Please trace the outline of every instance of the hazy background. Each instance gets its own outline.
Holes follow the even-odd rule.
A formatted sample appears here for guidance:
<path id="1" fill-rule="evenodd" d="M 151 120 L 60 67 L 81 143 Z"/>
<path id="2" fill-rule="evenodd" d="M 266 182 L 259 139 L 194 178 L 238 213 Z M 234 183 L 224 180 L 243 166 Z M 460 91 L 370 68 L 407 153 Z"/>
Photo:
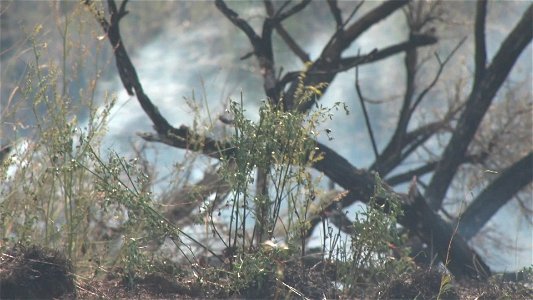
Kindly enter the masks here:
<path id="1" fill-rule="evenodd" d="M 214 124 L 218 126 L 216 118 L 225 111 L 228 99 L 239 100 L 242 95 L 249 117 L 255 118 L 258 105 L 263 98 L 262 81 L 255 59 L 239 60 L 252 49 L 246 36 L 229 22 L 211 2 L 177 1 L 134 1 L 128 5 L 130 13 L 121 23 L 123 39 L 146 93 L 158 107 L 170 123 L 177 127 L 182 124 L 192 126 L 195 113 L 194 105 L 199 106 L 200 120 L 207 121 L 209 111 Z M 16 87 L 22 84 L 29 65 L 35 61 L 29 35 L 38 23 L 44 27 L 34 41 L 44 46 L 40 63 L 44 68 L 52 61 L 60 62 L 65 53 L 61 40 L 64 23 L 70 21 L 69 35 L 71 39 L 66 65 L 67 75 L 64 82 L 75 96 L 81 88 L 87 92 L 87 87 L 97 76 L 95 102 L 102 103 L 106 95 L 116 95 L 118 102 L 112 113 L 108 133 L 102 145 L 103 149 L 111 148 L 127 156 L 133 156 L 131 145 L 143 143 L 135 132 L 152 131 L 151 123 L 134 98 L 127 95 L 118 78 L 109 43 L 102 35 L 102 31 L 89 13 L 74 1 L 60 2 L 28 1 L 1 1 L 0 67 L 1 71 L 0 89 L 2 120 L 0 131 L 1 144 L 15 143 L 34 134 L 35 113 Z M 422 86 L 433 78 L 435 63 L 434 52 L 445 58 L 465 35 L 467 40 L 446 68 L 443 76 L 424 104 L 423 111 L 429 114 L 448 100 L 449 90 L 458 79 L 466 78 L 465 96 L 469 91 L 469 78 L 473 72 L 473 40 L 472 36 L 475 7 L 474 1 L 445 2 L 445 22 L 435 25 L 439 43 L 434 47 L 425 48 L 421 55 L 429 58 L 420 80 Z M 320 140 L 358 167 L 366 168 L 374 158 L 354 88 L 355 74 L 351 71 L 338 75 L 321 102 L 328 107 L 339 100 L 347 104 L 350 114 L 339 111 L 331 121 L 322 126 L 332 130 L 332 141 L 323 133 Z M 403 54 L 359 68 L 360 85 L 366 98 L 387 103 L 383 105 L 368 105 L 379 148 L 383 148 L 394 128 L 404 86 Z M 516 209 L 511 202 L 497 213 L 498 225 L 508 238 L 516 241 L 517 249 L 498 253 L 498 258 L 489 249 L 487 262 L 496 270 L 513 270 L 533 264 L 533 229 L 530 223 L 515 217 Z M 326 5 L 316 1 L 303 11 L 285 22 L 284 26 L 314 60 L 334 30 L 335 24 Z M 489 3 L 487 22 L 488 58 L 492 56 L 529 3 L 525 1 Z M 365 53 L 403 41 L 408 36 L 403 13 L 396 13 L 367 32 L 351 46 L 349 54 Z M 173 164 L 183 158 L 184 151 L 157 144 L 149 144 L 148 153 L 162 179 L 172 172 Z M 265 15 L 262 2 L 228 1 L 228 5 L 236 10 L 258 29 Z M 302 70 L 302 64 L 275 34 L 275 55 L 277 69 L 282 66 L 284 71 Z M 511 81 L 531 80 L 531 44 L 512 70 Z M 338 3 L 346 16 L 357 3 L 349 0 Z M 368 1 L 356 15 L 361 16 L 380 2 Z M 76 115 L 82 128 L 88 112 L 81 107 Z M 159 182 L 159 188 L 165 189 L 171 178 Z M 204 162 L 193 175 L 199 179 Z M 81 103 L 73 97 L 71 105 L 75 107 Z M 493 247 L 498 248 L 499 241 L 493 240 Z M 474 192 L 483 186 L 472 186 Z M 419 121 L 425 116 L 415 116 Z M 456 197 L 471 197 L 466 194 Z"/>

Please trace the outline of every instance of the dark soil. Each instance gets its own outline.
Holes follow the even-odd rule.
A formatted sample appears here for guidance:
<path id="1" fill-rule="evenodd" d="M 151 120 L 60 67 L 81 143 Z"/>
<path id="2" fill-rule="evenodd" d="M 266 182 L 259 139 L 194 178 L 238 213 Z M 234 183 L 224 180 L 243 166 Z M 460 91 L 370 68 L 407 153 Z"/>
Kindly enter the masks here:
<path id="1" fill-rule="evenodd" d="M 494 277 L 486 281 L 466 281 L 456 282 L 450 279 L 449 284 L 441 284 L 446 275 L 436 270 L 420 270 L 397 275 L 390 275 L 369 281 L 369 274 L 361 274 L 353 278 L 361 288 L 348 297 L 335 283 L 335 265 L 322 262 L 310 264 L 306 261 L 296 260 L 273 261 L 270 270 L 259 277 L 241 282 L 239 287 L 235 287 L 234 277 L 228 276 L 228 269 L 207 268 L 196 265 L 180 272 L 173 272 L 169 269 L 129 278 L 122 269 L 115 269 L 103 278 L 75 280 L 71 263 L 60 252 L 36 246 L 24 247 L 19 245 L 0 255 L 0 299 L 192 299 L 212 299 L 216 298 L 235 299 L 379 299 L 533 299 L 533 291 L 526 275 L 521 282 L 510 282 Z"/>
<path id="2" fill-rule="evenodd" d="M 66 259 L 64 255 L 54 250 L 44 248 L 37 246 L 26 247 L 19 245 L 4 253 L 1 253 L 0 262 L 0 299 L 55 299 L 59 298 L 70 299 L 76 297 L 76 290 L 74 282 L 73 269 L 71 263 Z"/>

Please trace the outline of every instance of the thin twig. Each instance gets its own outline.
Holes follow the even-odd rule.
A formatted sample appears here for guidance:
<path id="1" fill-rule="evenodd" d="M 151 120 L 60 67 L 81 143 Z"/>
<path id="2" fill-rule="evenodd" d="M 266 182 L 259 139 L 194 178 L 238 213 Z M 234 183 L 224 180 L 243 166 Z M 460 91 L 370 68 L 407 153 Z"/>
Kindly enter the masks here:
<path id="1" fill-rule="evenodd" d="M 356 77 L 355 82 L 355 86 L 356 90 L 363 112 L 366 125 L 372 145 L 372 146 L 376 159 L 379 155 L 372 128 L 371 125 L 366 107 L 364 98 L 361 91 L 359 84 L 358 69 L 356 66 L 355 71 Z"/>
<path id="2" fill-rule="evenodd" d="M 396 45 L 390 46 L 380 50 L 376 48 L 366 55 L 342 58 L 339 64 L 340 67 L 332 70 L 309 72 L 311 74 L 320 74 L 337 73 L 345 71 L 357 66 L 370 63 L 387 58 L 387 57 L 412 49 L 437 43 L 437 38 L 430 35 L 417 35 L 409 40 Z"/>
<path id="3" fill-rule="evenodd" d="M 438 81 L 443 71 L 445 66 L 449 61 L 451 58 L 458 50 L 463 44 L 466 40 L 465 36 L 456 46 L 444 60 L 442 62 L 436 53 L 435 55 L 439 63 L 439 68 L 432 82 L 420 93 L 410 109 L 410 115 L 412 115 L 417 107 L 426 95 L 435 85 Z"/>
<path id="4" fill-rule="evenodd" d="M 275 15 L 275 18 L 279 23 L 304 9 L 311 1 L 309 0 L 304 0 L 290 8 L 288 11 L 282 13 L 284 6 L 281 7 Z M 287 5 L 289 1 L 287 1 Z"/>
<path id="5" fill-rule="evenodd" d="M 300 60 L 305 63 L 310 60 L 309 56 L 296 42 L 290 35 L 279 21 L 274 22 L 274 27 L 276 31 L 282 38 L 287 45 Z M 274 6 L 270 0 L 265 0 L 264 2 L 266 11 L 268 16 L 272 18 L 276 18 L 275 16 L 280 13 L 281 8 L 276 12 L 274 12 Z M 302 2 L 306 5 L 308 3 Z M 299 8 L 303 9 L 305 6 Z"/>

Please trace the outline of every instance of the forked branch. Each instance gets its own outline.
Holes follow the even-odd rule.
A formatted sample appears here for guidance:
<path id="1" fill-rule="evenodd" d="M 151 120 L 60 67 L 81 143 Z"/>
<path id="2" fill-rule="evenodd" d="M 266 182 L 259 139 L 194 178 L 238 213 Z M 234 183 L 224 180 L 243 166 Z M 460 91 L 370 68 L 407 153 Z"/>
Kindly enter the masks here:
<path id="1" fill-rule="evenodd" d="M 191 149 L 216 158 L 224 157 L 229 158 L 235 155 L 237 150 L 231 144 L 201 137 L 185 126 L 174 128 L 167 122 L 143 91 L 137 75 L 120 38 L 118 18 L 121 14 L 114 8 L 114 0 L 109 0 L 111 14 L 115 13 L 115 22 L 111 21 L 106 29 L 105 22 L 100 22 L 106 31 L 114 49 L 120 76 L 126 89 L 131 88 L 133 89 L 142 107 L 154 124 L 157 134 L 143 134 L 144 139 L 165 143 L 180 148 Z M 460 236 L 455 236 L 454 230 L 429 208 L 422 196 L 417 194 L 416 197 L 410 198 L 405 195 L 396 193 L 387 185 L 383 187 L 396 197 L 403 199 L 405 216 L 398 221 L 429 244 L 434 245 L 443 260 L 450 254 L 451 258 L 447 266 L 453 274 L 459 277 L 479 277 L 484 278 L 490 274 L 490 270 L 476 253 L 472 251 Z M 327 176 L 348 191 L 350 196 L 343 199 L 341 204 L 345 207 L 357 200 L 367 202 L 373 196 L 376 183 L 374 175 L 370 172 L 358 169 L 334 151 L 322 144 L 317 142 L 316 147 L 325 157 L 321 160 L 314 163 L 313 167 Z M 396 6 L 392 2 L 388 2 L 387 6 Z M 125 3 L 120 7 L 125 9 Z"/>
<path id="2" fill-rule="evenodd" d="M 462 215 L 459 222 L 459 232 L 467 241 L 478 233 L 481 229 L 500 208 L 504 204 L 517 193 L 533 181 L 533 152 L 530 153 L 506 169 L 475 198 Z"/>
<path id="3" fill-rule="evenodd" d="M 531 21 L 533 18 L 533 5 L 530 5 L 514 28 L 508 35 L 499 48 L 491 63 L 478 83 L 474 83 L 472 90 L 465 106 L 465 109 L 458 121 L 456 128 L 450 140 L 443 153 L 441 162 L 437 168 L 426 191 L 426 198 L 430 201 L 432 208 L 436 210 L 440 208 L 450 185 L 467 151 L 468 147 L 474 136 L 485 114 L 493 101 L 496 94 L 509 74 L 512 68 L 520 55 L 526 47 L 531 41 L 533 35 Z"/>

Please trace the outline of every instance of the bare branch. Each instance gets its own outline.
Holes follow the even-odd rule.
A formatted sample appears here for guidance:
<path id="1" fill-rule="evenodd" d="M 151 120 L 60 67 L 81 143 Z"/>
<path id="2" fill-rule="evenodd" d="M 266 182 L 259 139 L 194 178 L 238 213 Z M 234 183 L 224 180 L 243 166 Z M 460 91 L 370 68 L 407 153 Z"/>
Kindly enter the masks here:
<path id="1" fill-rule="evenodd" d="M 249 58 L 254 55 L 255 55 L 255 52 L 253 51 L 251 51 L 240 57 L 240 60 L 245 60 Z"/>
<path id="2" fill-rule="evenodd" d="M 358 68 L 356 67 L 355 71 L 356 75 L 355 84 L 357 94 L 359 98 L 360 102 L 363 112 L 367 129 L 368 131 L 371 142 L 376 159 L 377 158 L 379 154 L 375 140 L 373 132 L 371 125 L 366 107 L 365 102 L 359 83 Z"/>
<path id="3" fill-rule="evenodd" d="M 298 79 L 298 77 L 301 73 L 302 72 L 294 71 L 293 72 L 289 72 L 284 75 L 282 79 L 278 83 L 280 90 L 283 90 L 287 84 L 288 84 Z"/>
<path id="4" fill-rule="evenodd" d="M 478 0 L 477 5 L 475 27 L 475 67 L 474 86 L 480 83 L 486 69 L 486 61 L 487 59 L 485 37 L 485 20 L 487 12 L 487 0 Z"/>
<path id="5" fill-rule="evenodd" d="M 346 26 L 352 19 L 355 15 L 357 11 L 361 8 L 365 1 L 366 0 L 361 0 L 354 8 L 350 14 L 349 15 L 344 22 L 341 27 L 341 31 L 342 29 L 343 31 Z"/>
<path id="6" fill-rule="evenodd" d="M 306 62 L 310 61 L 309 55 L 301 48 L 285 29 L 281 23 L 282 22 L 276 22 L 274 25 L 276 31 L 282 38 L 287 45 L 302 62 Z M 273 5 L 270 0 L 264 0 L 267 13 L 270 17 L 274 17 L 275 14 Z"/>
<path id="7" fill-rule="evenodd" d="M 220 0 L 216 0 L 215 3 L 216 7 L 237 27 L 245 33 L 255 49 L 261 45 L 260 41 L 261 39 L 253 29 L 244 19 L 240 18 L 238 14 L 227 6 L 224 1 Z"/>
<path id="8" fill-rule="evenodd" d="M 387 1 L 380 5 L 350 26 L 344 31 L 342 44 L 342 48 L 347 48 L 351 43 L 372 26 L 376 24 L 380 21 L 387 17 L 398 9 L 407 4 L 410 0 L 396 0 L 392 1 Z"/>
<path id="9" fill-rule="evenodd" d="M 158 109 L 144 92 L 134 67 L 122 42 L 120 35 L 118 19 L 118 14 L 125 14 L 125 8 L 124 1 L 121 6 L 121 10 L 117 12 L 116 7 L 113 0 L 110 0 L 111 11 L 116 13 L 111 18 L 112 22 L 108 23 L 103 16 L 97 14 L 95 15 L 104 30 L 107 30 L 108 37 L 112 46 L 115 50 L 114 52 L 118 71 L 124 86 L 129 93 L 133 94 L 133 89 L 141 106 L 152 122 L 157 134 L 148 133 L 138 134 L 147 141 L 155 141 L 160 142 L 177 147 L 201 152 L 211 157 L 218 158 L 225 153 L 231 154 L 235 150 L 229 145 L 219 145 L 218 142 L 211 139 L 202 137 L 197 134 L 190 132 L 188 127 L 182 125 L 179 129 L 171 126 L 168 122 L 160 113 Z M 89 1 L 86 5 L 92 5 Z"/>
<path id="10" fill-rule="evenodd" d="M 377 158 L 371 168 L 383 176 L 387 174 L 434 134 L 441 130 L 454 115 L 458 110 L 448 112 L 443 120 L 435 122 L 422 127 L 407 134 L 406 132 L 409 122 L 416 108 L 428 93 L 434 86 L 440 77 L 445 66 L 454 54 L 464 42 L 465 38 L 458 43 L 458 44 L 451 52 L 443 62 L 438 58 L 439 66 L 437 73 L 432 81 L 418 96 L 412 105 L 411 102 L 414 97 L 415 91 L 414 87 L 416 74 L 417 56 L 416 49 L 407 50 L 405 59 L 406 77 L 406 90 L 402 107 L 395 131 L 388 144 L 381 155 Z M 409 149 L 405 150 L 406 146 Z"/>
<path id="11" fill-rule="evenodd" d="M 533 17 L 533 5 L 530 5 L 516 26 L 509 34 L 502 44 L 485 73 L 480 83 L 474 86 L 468 99 L 464 111 L 457 124 L 458 129 L 453 134 L 443 154 L 441 162 L 437 168 L 433 177 L 426 191 L 426 197 L 430 201 L 433 209 L 439 209 L 443 201 L 447 191 L 456 172 L 463 159 L 468 147 L 480 124 L 482 119 L 492 102 L 496 93 L 500 88 L 519 56 L 530 42 L 533 34 L 532 32 L 531 21 Z"/>
<path id="12" fill-rule="evenodd" d="M 330 72 L 342 66 L 339 65 L 342 52 L 347 49 L 350 45 L 357 37 L 368 29 L 400 8 L 408 2 L 408 0 L 403 0 L 399 1 L 389 1 L 385 2 L 369 12 L 364 16 L 346 29 L 342 34 L 335 34 L 324 48 L 319 58 L 313 64 L 309 70 L 303 84 L 307 86 L 315 86 L 320 83 L 325 85 L 320 91 L 324 94 L 327 89 L 328 84 L 335 78 L 337 72 Z M 293 98 L 297 90 L 298 85 L 293 81 L 285 97 L 287 109 L 294 109 L 300 111 L 307 111 L 313 106 L 315 99 L 301 104 L 297 107 L 293 107 Z M 317 72 L 317 74 L 310 74 L 313 72 Z"/>
<path id="13" fill-rule="evenodd" d="M 202 179 L 198 183 L 178 189 L 171 190 L 170 192 L 163 195 L 162 203 L 171 208 L 165 212 L 165 216 L 174 223 L 179 223 L 191 215 L 191 213 L 211 195 L 215 193 L 219 195 L 224 195 L 228 193 L 230 189 L 229 184 L 223 179 L 221 177 L 216 170 L 211 171 L 207 171 Z M 220 200 L 224 198 L 224 196 L 220 196 Z"/>
<path id="14" fill-rule="evenodd" d="M 413 104 L 410 110 L 410 115 L 412 115 L 417 107 L 421 102 L 429 91 L 433 88 L 439 79 L 444 69 L 444 68 L 451 58 L 456 52 L 463 44 L 466 40 L 466 37 L 464 37 L 443 61 L 440 60 L 437 54 L 435 54 L 437 58 L 439 63 L 439 67 L 435 76 L 433 80 L 419 95 Z"/>
<path id="15" fill-rule="evenodd" d="M 279 23 L 297 13 L 304 9 L 311 1 L 309 0 L 302 0 L 301 2 L 295 5 L 285 12 L 282 12 L 282 11 L 284 7 L 281 7 L 278 11 L 274 16 L 274 17 L 278 23 Z M 289 2 L 291 1 L 287 1 L 287 5 Z"/>
<path id="16" fill-rule="evenodd" d="M 404 183 L 409 182 L 414 177 L 420 177 L 431 172 L 435 169 L 438 164 L 438 161 L 429 162 L 422 166 L 397 175 L 392 176 L 386 179 L 386 181 L 389 185 L 393 186 Z M 481 163 L 488 157 L 488 153 L 484 152 L 483 153 L 472 155 L 467 156 L 464 163 L 477 163 L 475 164 Z"/>
<path id="17" fill-rule="evenodd" d="M 408 25 L 412 32 L 421 32 L 422 28 L 427 25 L 432 21 L 439 19 L 439 14 L 438 9 L 441 4 L 441 0 L 437 0 L 435 1 L 414 1 L 410 2 L 405 12 Z"/>
<path id="18" fill-rule="evenodd" d="M 402 139 L 394 143 L 391 141 L 383 151 L 378 159 L 372 165 L 369 169 L 378 172 L 381 176 L 385 176 L 413 152 L 418 147 L 426 142 L 430 137 L 446 128 L 451 119 L 460 111 L 460 106 L 458 108 L 448 111 L 442 120 L 435 121 L 421 126 L 405 134 Z"/>
<path id="19" fill-rule="evenodd" d="M 234 11 L 227 6 L 223 0 L 216 0 L 215 2 L 216 6 L 234 25 L 242 30 L 247 36 L 254 49 L 253 53 L 257 57 L 263 78 L 263 86 L 268 99 L 275 104 L 278 104 L 280 91 L 278 81 L 275 72 L 275 66 L 272 45 L 272 32 L 276 24 L 277 24 L 287 15 L 293 14 L 302 9 L 306 5 L 297 5 L 285 13 L 278 12 L 281 16 L 272 18 L 268 18 L 264 20 L 261 36 L 256 33 L 251 26 Z M 271 3 L 265 2 L 267 10 L 273 10 Z"/>
<path id="20" fill-rule="evenodd" d="M 467 241 L 478 233 L 481 229 L 503 205 L 507 203 L 513 196 L 527 185 L 533 181 L 533 152 L 530 153 L 506 169 L 475 198 L 460 218 L 459 227 L 459 232 Z"/>
<path id="21" fill-rule="evenodd" d="M 347 24 L 355 14 L 355 12 L 362 6 L 363 2 L 362 0 L 354 9 L 348 18 L 330 39 L 324 48 L 320 57 L 320 59 L 327 61 L 335 61 L 339 59 L 342 52 L 350 46 L 355 39 L 371 27 L 390 15 L 398 9 L 407 4 L 409 0 L 402 0 L 400 1 L 387 1 L 368 13 L 345 30 Z M 345 33 L 349 31 L 349 35 Z"/>
<path id="22" fill-rule="evenodd" d="M 404 173 L 393 176 L 387 179 L 386 180 L 387 183 L 392 186 L 408 182 L 414 177 L 419 177 L 428 173 L 432 171 L 436 168 L 437 162 L 430 162 L 418 168 L 411 170 L 408 171 Z"/>
<path id="23" fill-rule="evenodd" d="M 106 19 L 97 12 L 95 16 L 107 34 L 109 40 L 113 48 L 118 71 L 124 86 L 128 93 L 133 94 L 134 90 L 138 101 L 145 112 L 149 117 L 154 125 L 157 135 L 147 136 L 146 140 L 150 140 L 149 138 L 179 145 L 183 148 L 187 148 L 192 145 L 193 147 L 202 151 L 215 150 L 208 155 L 216 157 L 216 153 L 224 153 L 216 141 L 209 139 L 198 139 L 199 136 L 191 133 L 187 127 L 183 126 L 178 129 L 171 126 L 144 92 L 134 67 L 128 55 L 122 42 L 120 34 L 119 21 L 127 13 L 125 9 L 127 1 L 124 1 L 118 11 L 113 0 L 108 0 L 111 14 L 111 22 L 103 21 Z M 218 255 L 188 234 L 176 228 L 179 233 L 216 257 L 220 259 Z M 88 1 L 84 3 L 92 9 L 92 2 Z M 236 150 L 227 150 L 231 153 Z"/>
<path id="24" fill-rule="evenodd" d="M 383 184 L 384 188 L 402 199 L 404 215 L 398 219 L 399 223 L 418 235 L 426 244 L 434 246 L 442 261 L 447 261 L 447 267 L 457 277 L 485 278 L 491 275 L 490 269 L 482 260 L 466 243 L 460 236 L 456 234 L 455 230 L 430 208 L 423 197 L 417 192 L 411 200 L 404 194 L 393 193 L 390 187 Z M 374 196 L 375 176 L 370 172 L 358 169 L 351 165 L 348 161 L 326 146 L 317 142 L 317 147 L 323 155 L 323 159 L 315 163 L 313 167 L 323 173 L 342 187 L 350 192 L 338 202 L 330 205 L 323 211 L 330 211 L 336 209 L 339 204 L 346 207 L 357 201 L 368 202 L 370 198 Z M 312 218 L 311 225 L 317 225 L 320 219 Z"/>
<path id="25" fill-rule="evenodd" d="M 375 49 L 370 53 L 366 55 L 353 57 L 348 57 L 341 59 L 339 63 L 340 67 L 336 69 L 326 71 L 332 73 L 336 73 L 348 70 L 356 66 L 370 63 L 387 58 L 393 55 L 420 47 L 431 45 L 437 43 L 437 38 L 433 36 L 429 35 L 413 35 L 409 40 L 402 43 L 396 45 L 390 46 L 381 50 Z"/>
<path id="26" fill-rule="evenodd" d="M 402 199 L 405 215 L 399 219 L 400 223 L 418 235 L 427 243 L 436 247 L 442 260 L 450 256 L 447 266 L 453 274 L 459 277 L 484 277 L 490 274 L 490 269 L 484 264 L 476 253 L 472 251 L 460 236 L 456 236 L 454 230 L 439 217 L 426 203 L 424 198 L 417 193 L 407 196 L 402 194 L 394 193 L 389 186 L 383 185 L 385 189 L 393 195 Z M 120 76 L 126 89 L 134 91 L 141 105 L 154 124 L 158 135 L 145 134 L 141 136 L 147 140 L 162 142 L 176 147 L 190 149 L 204 153 L 212 157 L 231 157 L 235 155 L 237 150 L 230 143 L 224 143 L 208 138 L 204 138 L 193 132 L 187 127 L 174 128 L 166 121 L 143 91 L 135 70 L 120 39 L 118 23 L 120 12 L 113 14 L 107 32 L 112 45 L 115 50 L 115 55 Z M 357 200 L 367 202 L 374 194 L 374 190 L 377 183 L 373 173 L 355 168 L 345 159 L 323 144 L 317 143 L 318 151 L 324 153 L 324 158 L 314 163 L 313 167 L 324 174 L 349 191 L 350 197 L 344 197 L 341 201 L 344 207 Z M 406 1 L 390 1 L 381 5 L 357 22 L 348 28 L 350 36 L 354 38 L 371 26 L 406 3 Z M 254 47 L 264 46 L 271 39 L 267 27 L 272 25 L 266 20 L 263 29 L 263 36 L 259 37 L 244 20 L 240 19 L 237 14 L 227 7 L 223 1 L 217 0 L 217 7 L 237 26 L 247 34 Z M 327 48 L 324 54 L 333 54 L 333 56 L 324 55 L 323 59 L 332 58 L 338 62 L 341 52 L 351 42 L 345 41 Z M 335 66 L 335 63 L 323 60 L 314 71 L 326 70 L 330 67 Z M 263 49 L 255 49 L 259 59 L 268 58 L 268 52 Z M 313 76 L 307 76 L 308 80 L 320 80 L 319 76 L 309 79 Z M 335 77 L 329 74 L 329 82 Z M 106 30 L 105 23 L 101 21 L 102 27 Z"/>
<path id="27" fill-rule="evenodd" d="M 480 275 L 483 277 L 490 273 L 490 269 L 482 262 L 481 258 L 466 245 L 460 236 L 455 236 L 452 228 L 441 220 L 439 216 L 432 212 L 422 199 L 412 206 L 406 198 L 404 206 L 405 216 L 398 222 L 416 233 L 428 244 L 435 245 L 444 261 L 449 247 L 451 247 L 452 258 L 448 266 L 457 277 L 476 277 Z M 353 166 L 345 159 L 332 150 L 321 143 L 316 143 L 319 151 L 324 154 L 324 158 L 314 164 L 314 168 L 322 172 L 349 192 L 339 203 L 343 208 L 357 201 L 367 202 L 374 195 L 375 179 L 374 175 L 367 171 L 358 169 Z M 225 157 L 229 158 L 235 155 L 235 148 L 229 147 L 227 151 L 218 152 Z M 312 226 L 318 224 L 320 217 L 311 219 Z M 336 205 L 329 207 L 324 211 L 336 209 Z M 188 131 L 187 127 L 181 126 L 180 131 Z M 412 222 L 414 220 L 421 220 L 421 224 Z M 403 194 L 395 194 L 399 197 L 405 198 Z M 167 140 L 158 140 L 161 142 L 165 142 L 171 145 Z M 465 256 L 472 260 L 465 261 Z M 427 213 L 431 214 L 426 218 Z M 470 267 L 465 269 L 465 265 Z M 180 147 L 178 144 L 173 146 Z"/>
<path id="28" fill-rule="evenodd" d="M 395 150 L 392 154 L 392 157 L 400 158 L 403 148 L 398 146 L 401 144 L 406 132 L 409 121 L 411 117 L 410 108 L 415 92 L 415 86 L 417 69 L 418 59 L 418 53 L 416 48 L 405 51 L 406 52 L 404 61 L 406 77 L 406 87 L 403 99 L 402 107 L 399 114 L 397 126 L 389 144 L 396 146 L 391 147 Z M 376 170 L 382 177 L 387 173 L 383 173 L 383 170 Z M 379 160 L 383 160 L 383 155 L 376 159 L 376 164 L 379 164 Z M 409 36 L 413 36 L 412 31 Z M 386 151 L 382 154 L 388 154 Z"/>
<path id="29" fill-rule="evenodd" d="M 121 39 L 119 25 L 120 19 L 127 13 L 125 9 L 126 1 L 124 1 L 118 12 L 114 0 L 108 0 L 111 14 L 111 22 L 105 21 L 105 18 L 97 13 L 95 16 L 106 33 L 111 44 L 114 50 L 117 68 L 122 82 L 129 95 L 133 95 L 135 93 L 142 108 L 152 121 L 155 129 L 159 134 L 166 135 L 173 128 L 160 113 L 157 107 L 155 106 L 144 92 L 135 69 L 130 59 Z M 90 1 L 86 5 L 91 5 Z"/>
<path id="30" fill-rule="evenodd" d="M 86 0 L 84 3 L 103 29 L 106 34 L 108 33 L 109 29 L 109 24 L 107 20 L 101 11 L 100 11 L 95 7 L 95 3 L 91 0 Z"/>
<path id="31" fill-rule="evenodd" d="M 127 4 L 128 0 L 123 0 L 120 6 L 120 8 L 118 11 L 114 1 L 108 1 L 108 5 L 111 15 L 112 21 L 119 21 L 123 17 L 128 13 L 125 9 L 125 8 Z M 113 19 L 113 18 L 117 18 L 114 20 Z"/>
<path id="32" fill-rule="evenodd" d="M 427 203 L 425 198 L 418 192 L 409 194 L 412 203 L 408 205 L 409 208 L 404 210 L 405 214 L 399 218 L 404 225 L 419 236 L 429 236 L 432 238 L 423 240 L 438 253 L 439 258 L 443 261 L 448 269 L 455 277 L 462 278 L 467 277 L 479 280 L 486 279 L 491 276 L 490 268 L 484 263 L 480 256 L 472 250 L 462 236 L 458 234 L 456 229 L 442 219 L 437 213 L 433 212 L 431 208 Z M 412 227 L 418 225 L 417 229 Z"/>
<path id="33" fill-rule="evenodd" d="M 228 142 L 217 141 L 208 137 L 204 137 L 191 131 L 187 126 L 182 125 L 179 129 L 173 128 L 166 134 L 141 133 L 137 133 L 137 135 L 147 141 L 163 143 L 173 147 L 199 152 L 207 156 L 218 159 L 222 157 L 233 157 L 236 151 L 235 147 Z"/>
<path id="34" fill-rule="evenodd" d="M 435 37 L 428 35 L 419 35 L 417 36 L 413 36 L 411 40 L 379 50 L 377 49 L 372 50 L 370 53 L 360 56 L 342 58 L 339 63 L 339 67 L 335 68 L 331 68 L 324 70 L 318 70 L 308 71 L 307 74 L 312 75 L 334 75 L 341 72 L 347 71 L 357 66 L 372 63 L 389 57 L 396 54 L 418 47 L 430 45 L 435 43 L 438 41 Z M 279 83 L 280 89 L 283 89 L 288 84 L 296 80 L 301 72 L 295 71 L 285 74 Z"/>
<path id="35" fill-rule="evenodd" d="M 327 0 L 327 3 L 333 16 L 336 23 L 337 30 L 341 29 L 343 27 L 343 23 L 340 9 L 339 8 L 337 2 L 337 0 Z"/>
<path id="36" fill-rule="evenodd" d="M 305 63 L 309 62 L 310 60 L 309 54 L 302 49 L 290 35 L 281 24 L 280 24 L 276 26 L 276 32 L 280 35 L 287 45 L 302 62 Z"/>
<path id="37" fill-rule="evenodd" d="M 267 15 L 271 17 L 272 16 L 275 14 L 274 7 L 274 6 L 271 0 L 264 0 L 263 2 L 265 6 L 265 9 L 267 13 Z M 287 0 L 286 4 L 288 2 Z"/>

